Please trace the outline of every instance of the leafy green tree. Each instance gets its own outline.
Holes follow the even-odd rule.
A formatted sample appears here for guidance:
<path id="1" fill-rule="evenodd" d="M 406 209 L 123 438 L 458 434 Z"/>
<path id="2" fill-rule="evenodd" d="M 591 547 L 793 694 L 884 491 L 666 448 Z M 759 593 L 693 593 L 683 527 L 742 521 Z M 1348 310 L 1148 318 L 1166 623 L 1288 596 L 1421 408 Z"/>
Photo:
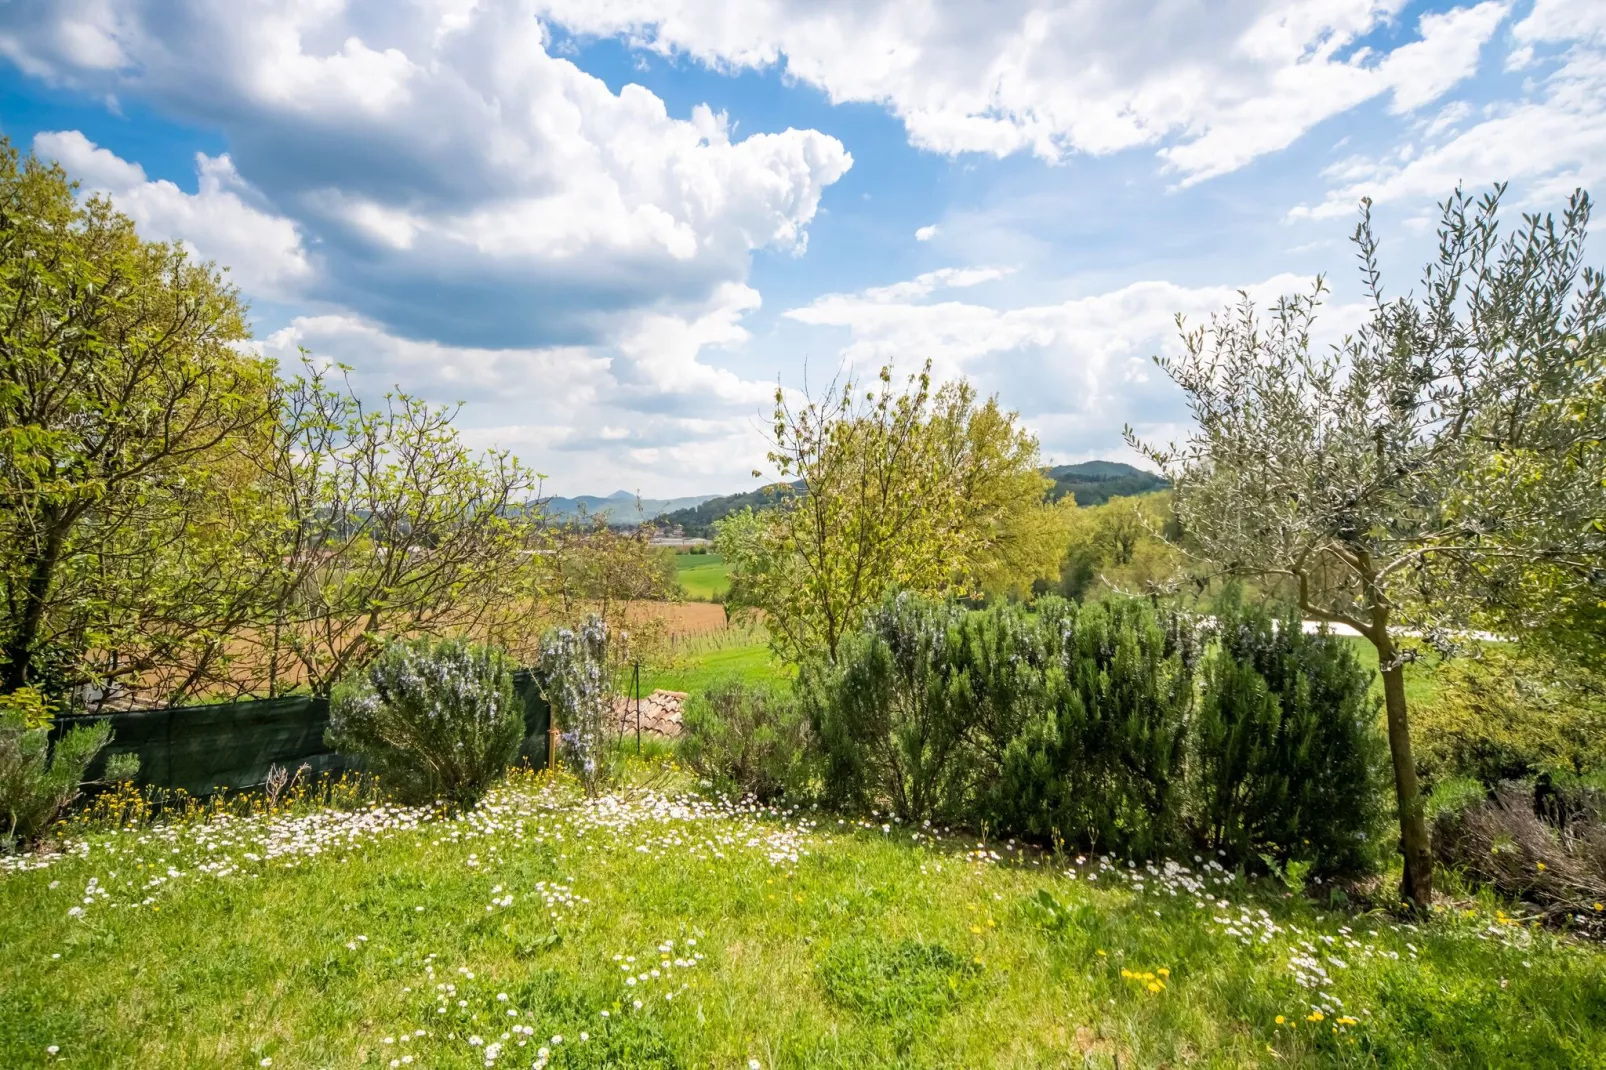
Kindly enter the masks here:
<path id="1" fill-rule="evenodd" d="M 241 527 L 228 524 L 218 502 L 249 511 L 249 495 L 233 496 L 232 441 L 262 432 L 269 419 L 270 366 L 238 351 L 248 331 L 239 296 L 210 265 L 192 263 L 181 246 L 141 241 L 131 221 L 99 196 L 80 203 L 66 174 L 0 142 L 0 585 L 0 688 L 11 691 L 39 679 L 60 692 L 84 683 L 134 677 L 162 664 L 184 666 L 183 675 L 203 674 L 210 637 L 250 614 L 253 595 L 236 578 Z"/>
<path id="2" fill-rule="evenodd" d="M 453 423 L 455 410 L 400 393 L 387 394 L 379 406 L 365 406 L 344 382 L 332 382 L 328 371 L 307 360 L 301 376 L 278 383 L 274 409 L 277 419 L 272 448 L 263 452 L 257 477 L 277 506 L 272 529 L 262 536 L 266 555 L 279 564 L 265 623 L 253 636 L 263 648 L 271 692 L 285 679 L 307 683 L 315 693 L 327 693 L 335 681 L 360 669 L 383 648 L 387 636 L 463 636 L 506 644 L 524 632 L 544 580 L 539 512 L 531 507 L 539 479 L 506 451 L 474 451 L 463 443 Z"/>
<path id="3" fill-rule="evenodd" d="M 1472 777 L 1491 787 L 1504 780 L 1522 780 L 1544 775 L 1565 779 L 1606 770 L 1606 672 L 1574 664 L 1520 644 L 1487 644 L 1473 656 L 1460 656 L 1436 668 L 1434 700 L 1413 716 L 1413 739 L 1419 767 L 1431 785 L 1456 777 Z"/>
<path id="4" fill-rule="evenodd" d="M 1029 588 L 1034 579 L 1055 574 L 1071 505 L 1045 501 L 1052 482 L 1039 473 L 1037 442 L 992 400 L 979 403 L 971 387 L 958 382 L 932 392 L 928 371 L 911 378 L 905 389 L 895 390 L 889 369 L 882 369 L 878 388 L 862 393 L 850 382 L 794 412 L 777 392 L 771 460 L 785 480 L 802 482 L 804 491 L 787 494 L 776 509 L 738 514 L 721 522 L 719 544 L 733 575 L 730 605 L 762 608 L 778 652 L 795 662 L 817 653 L 833 659 L 844 636 L 856 629 L 864 611 L 892 589 L 932 594 Z"/>
<path id="5" fill-rule="evenodd" d="M 1045 583 L 1038 586 L 1077 601 L 1113 590 L 1137 595 L 1177 589 L 1187 577 L 1189 561 L 1165 535 L 1174 526 L 1168 490 L 1135 497 L 1116 497 L 1103 504 L 1079 508 L 1070 517 L 1069 534 L 1056 589 Z"/>
<path id="6" fill-rule="evenodd" d="M 1468 486 L 1498 458 L 1579 389 L 1598 362 L 1580 367 L 1580 351 L 1599 352 L 1601 276 L 1580 267 L 1588 198 L 1575 195 L 1558 228 L 1550 217 L 1530 217 L 1509 237 L 1499 232 L 1498 190 L 1475 204 L 1459 191 L 1443 205 L 1439 257 L 1425 269 L 1422 298 L 1385 299 L 1368 204 L 1354 234 L 1372 314 L 1358 330 L 1324 353 L 1312 344 L 1311 331 L 1323 289 L 1279 302 L 1270 321 L 1264 323 L 1247 297 L 1239 308 L 1183 335 L 1185 354 L 1158 362 L 1186 393 L 1197 429 L 1182 446 L 1144 449 L 1173 482 L 1178 520 L 1203 555 L 1229 573 L 1285 581 L 1305 617 L 1353 627 L 1376 647 L 1381 668 L 1404 860 L 1403 894 L 1423 909 L 1432 901 L 1432 861 L 1411 742 L 1402 667 L 1412 654 L 1400 626 L 1417 623 L 1431 634 L 1475 622 L 1473 591 L 1452 598 L 1443 577 L 1475 578 L 1500 561 L 1531 561 L 1539 548 L 1547 559 L 1581 563 L 1599 532 L 1546 520 L 1559 508 L 1538 498 L 1522 513 L 1544 537 L 1488 538 L 1486 532 L 1511 531 L 1503 514 L 1512 497 Z"/>

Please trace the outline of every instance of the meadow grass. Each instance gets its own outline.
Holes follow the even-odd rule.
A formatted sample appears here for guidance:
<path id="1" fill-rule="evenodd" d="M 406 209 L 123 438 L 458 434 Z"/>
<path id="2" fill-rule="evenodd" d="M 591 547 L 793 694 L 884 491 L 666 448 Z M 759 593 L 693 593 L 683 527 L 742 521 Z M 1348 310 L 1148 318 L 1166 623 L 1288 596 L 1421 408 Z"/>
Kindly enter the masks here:
<path id="1" fill-rule="evenodd" d="M 1435 671 L 1440 661 L 1439 657 L 1430 650 L 1423 652 L 1418 660 L 1407 663 L 1404 667 L 1405 690 L 1408 709 L 1417 709 L 1432 703 L 1437 695 L 1438 687 L 1435 676 Z M 1376 647 L 1368 640 L 1359 636 L 1343 636 L 1344 640 L 1351 644 L 1361 665 L 1369 672 L 1376 674 L 1379 663 Z M 1378 698 L 1382 696 L 1382 676 L 1373 675 L 1373 689 Z"/>
<path id="2" fill-rule="evenodd" d="M 703 798 L 666 762 L 634 765 L 636 786 L 590 802 L 566 784 L 520 773 L 475 811 L 457 816 L 382 806 L 220 818 L 85 834 L 36 870 L 0 872 L 0 1067 L 721 1067 L 1600 1066 L 1606 1049 L 1606 955 L 1598 948 L 1511 921 L 1489 900 L 1468 899 L 1421 925 L 1324 909 L 1272 882 L 1251 882 L 1190 857 L 1168 866 L 1042 855 L 1017 846 L 810 811 L 788 813 Z"/>
<path id="3" fill-rule="evenodd" d="M 753 682 L 780 682 L 791 678 L 793 670 L 775 658 L 770 649 L 768 635 L 761 625 L 737 621 L 725 629 L 677 639 L 663 664 L 643 668 L 641 684 L 644 695 L 656 689 L 690 692 L 701 691 L 717 680 L 734 677 Z"/>
<path id="4" fill-rule="evenodd" d="M 675 555 L 676 577 L 682 591 L 688 599 L 701 601 L 709 601 L 726 594 L 731 586 L 725 562 L 719 554 L 710 552 L 698 554 L 683 553 Z"/>

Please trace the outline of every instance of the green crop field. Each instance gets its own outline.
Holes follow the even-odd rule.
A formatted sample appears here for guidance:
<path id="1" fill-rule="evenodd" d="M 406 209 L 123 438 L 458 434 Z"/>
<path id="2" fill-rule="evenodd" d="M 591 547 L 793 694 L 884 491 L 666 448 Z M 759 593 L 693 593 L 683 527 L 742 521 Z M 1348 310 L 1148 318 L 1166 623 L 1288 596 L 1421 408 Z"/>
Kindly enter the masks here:
<path id="1" fill-rule="evenodd" d="M 692 554 L 683 552 L 675 557 L 677 580 L 682 591 L 687 598 L 700 601 L 709 601 L 728 593 L 730 583 L 726 566 L 721 556 L 716 553 Z"/>
<path id="2" fill-rule="evenodd" d="M 642 677 L 643 694 L 658 688 L 689 692 L 701 690 L 717 679 L 736 677 L 755 682 L 782 681 L 790 677 L 791 671 L 773 657 L 768 645 L 768 637 L 761 627 L 734 625 L 721 632 L 708 633 L 679 640 L 672 649 L 667 663 L 644 670 Z"/>

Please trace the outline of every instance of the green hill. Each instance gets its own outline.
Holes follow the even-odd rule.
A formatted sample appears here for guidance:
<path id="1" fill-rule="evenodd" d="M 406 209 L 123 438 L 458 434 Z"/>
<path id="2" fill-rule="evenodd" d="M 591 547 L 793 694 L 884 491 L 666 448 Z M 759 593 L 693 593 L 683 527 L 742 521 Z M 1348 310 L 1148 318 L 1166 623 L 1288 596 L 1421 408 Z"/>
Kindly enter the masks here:
<path id="1" fill-rule="evenodd" d="M 1057 466 L 1044 473 L 1056 483 L 1049 496 L 1056 501 L 1070 493 L 1079 506 L 1100 505 L 1113 497 L 1138 495 L 1169 487 L 1168 482 L 1160 476 L 1125 463 L 1095 460 L 1081 463 Z"/>
<path id="2" fill-rule="evenodd" d="M 1059 466 L 1045 470 L 1044 474 L 1055 481 L 1049 497 L 1056 501 L 1070 493 L 1079 506 L 1099 505 L 1113 497 L 1138 495 L 1167 487 L 1168 482 L 1158 475 L 1121 462 L 1095 460 Z M 712 538 L 715 522 L 744 508 L 762 509 L 774 505 L 784 484 L 773 484 L 753 491 L 711 498 L 689 507 L 661 513 L 654 518 L 660 527 L 668 528 L 678 526 L 686 536 Z M 805 487 L 801 480 L 790 485 L 799 492 Z"/>
<path id="3" fill-rule="evenodd" d="M 712 498 L 694 506 L 664 513 L 655 518 L 660 527 L 679 526 L 686 536 L 710 538 L 714 535 L 713 526 L 716 521 L 747 507 L 762 509 L 774 505 L 786 484 L 774 484 L 751 491 Z M 801 480 L 790 485 L 801 492 L 804 484 Z"/>
<path id="4" fill-rule="evenodd" d="M 706 501 L 712 496 L 696 496 L 667 499 L 638 498 L 635 494 L 622 490 L 606 497 L 583 495 L 576 497 L 552 497 L 545 502 L 543 511 L 545 515 L 556 520 L 570 520 L 582 516 L 601 519 L 609 525 L 635 526 L 658 517 L 668 511 L 685 509 Z"/>

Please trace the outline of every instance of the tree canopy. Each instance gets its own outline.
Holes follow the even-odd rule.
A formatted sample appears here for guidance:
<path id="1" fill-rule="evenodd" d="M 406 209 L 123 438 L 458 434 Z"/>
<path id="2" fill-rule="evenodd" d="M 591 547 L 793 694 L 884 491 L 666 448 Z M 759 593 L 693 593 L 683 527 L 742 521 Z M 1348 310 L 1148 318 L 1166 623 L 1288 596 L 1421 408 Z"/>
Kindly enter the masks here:
<path id="1" fill-rule="evenodd" d="M 1405 894 L 1425 906 L 1431 896 L 1431 864 L 1407 722 L 1402 665 L 1412 654 L 1401 642 L 1402 625 L 1447 641 L 1456 629 L 1475 624 L 1492 591 L 1513 572 L 1540 571 L 1577 591 L 1599 583 L 1601 468 L 1583 470 L 1591 449 L 1598 450 L 1602 277 L 1581 264 L 1588 198 L 1574 195 L 1559 223 L 1551 216 L 1525 216 L 1520 227 L 1503 235 L 1497 219 L 1500 189 L 1476 201 L 1459 191 L 1443 204 L 1438 256 L 1425 270 L 1421 297 L 1385 298 L 1368 204 L 1353 236 L 1371 309 L 1367 321 L 1331 349 L 1312 345 L 1312 329 L 1324 289 L 1282 300 L 1264 320 L 1248 298 L 1203 328 L 1183 330 L 1184 355 L 1157 362 L 1183 388 L 1198 429 L 1180 447 L 1141 446 L 1175 484 L 1175 509 L 1183 529 L 1206 557 L 1228 572 L 1285 580 L 1307 618 L 1349 625 L 1377 647 L 1383 683 L 1405 855 Z M 1566 477 L 1541 487 L 1539 476 L 1509 479 L 1514 467 L 1562 471 Z M 1596 420 L 1595 447 L 1579 427 Z"/>
<path id="2" fill-rule="evenodd" d="M 813 651 L 832 658 L 842 637 L 857 627 L 864 610 L 893 588 L 933 594 L 1027 591 L 1035 580 L 1056 575 L 1073 502 L 1050 503 L 1045 496 L 1053 483 L 1039 472 L 1038 442 L 992 399 L 979 401 L 973 388 L 961 381 L 933 390 L 928 369 L 896 388 L 889 368 L 881 371 L 877 385 L 866 391 L 850 381 L 794 411 L 777 391 L 770 458 L 784 481 L 800 480 L 808 492 L 788 495 L 779 507 L 762 513 L 743 511 L 721 522 L 717 541 L 732 570 L 731 604 L 762 608 L 779 651 L 794 661 Z"/>

